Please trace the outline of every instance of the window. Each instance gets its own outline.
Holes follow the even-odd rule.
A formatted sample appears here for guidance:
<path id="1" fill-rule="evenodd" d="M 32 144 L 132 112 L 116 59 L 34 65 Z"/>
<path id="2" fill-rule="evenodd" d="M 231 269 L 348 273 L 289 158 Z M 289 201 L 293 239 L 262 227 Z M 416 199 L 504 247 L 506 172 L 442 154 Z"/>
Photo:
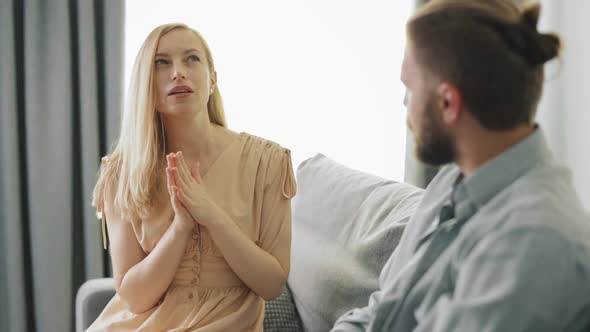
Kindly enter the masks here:
<path id="1" fill-rule="evenodd" d="M 404 88 L 399 79 L 405 39 L 405 22 L 413 6 L 413 1 L 372 0 L 368 1 L 311 0 L 283 1 L 260 0 L 238 1 L 217 0 L 213 1 L 161 1 L 127 0 L 125 74 L 127 88 L 132 64 L 141 44 L 149 32 L 158 25 L 173 22 L 183 22 L 199 31 L 210 45 L 218 74 L 218 81 L 230 129 L 244 131 L 275 141 L 292 150 L 294 168 L 303 160 L 319 152 L 347 166 L 399 181 L 403 180 L 406 131 L 406 111 L 403 105 Z"/>

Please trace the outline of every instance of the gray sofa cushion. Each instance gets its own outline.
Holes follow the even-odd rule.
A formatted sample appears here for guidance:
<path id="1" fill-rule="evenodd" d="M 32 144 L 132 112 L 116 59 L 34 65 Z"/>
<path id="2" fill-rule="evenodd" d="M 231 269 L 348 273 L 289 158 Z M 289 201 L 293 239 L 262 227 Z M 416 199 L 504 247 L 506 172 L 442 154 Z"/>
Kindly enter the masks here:
<path id="1" fill-rule="evenodd" d="M 293 228 L 291 270 L 288 281 L 305 331 L 328 331 L 338 317 L 350 309 L 367 305 L 369 295 L 377 289 L 380 270 L 397 245 L 406 223 L 415 210 L 422 196 L 422 190 L 407 184 L 399 183 L 347 168 L 319 154 L 301 163 L 297 171 L 298 193 L 293 202 Z"/>

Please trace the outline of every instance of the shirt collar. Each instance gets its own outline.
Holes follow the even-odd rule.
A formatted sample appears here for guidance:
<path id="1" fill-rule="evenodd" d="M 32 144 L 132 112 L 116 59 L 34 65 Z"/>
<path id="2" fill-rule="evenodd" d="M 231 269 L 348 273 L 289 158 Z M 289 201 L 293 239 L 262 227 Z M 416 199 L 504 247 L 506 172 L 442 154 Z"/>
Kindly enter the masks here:
<path id="1" fill-rule="evenodd" d="M 536 165 L 550 158 L 550 153 L 545 140 L 542 130 L 536 126 L 533 132 L 527 137 L 480 167 L 476 172 L 459 183 L 454 194 L 454 199 L 458 203 L 467 199 L 478 208 L 485 204 L 500 191 L 508 186 L 525 173 Z"/>

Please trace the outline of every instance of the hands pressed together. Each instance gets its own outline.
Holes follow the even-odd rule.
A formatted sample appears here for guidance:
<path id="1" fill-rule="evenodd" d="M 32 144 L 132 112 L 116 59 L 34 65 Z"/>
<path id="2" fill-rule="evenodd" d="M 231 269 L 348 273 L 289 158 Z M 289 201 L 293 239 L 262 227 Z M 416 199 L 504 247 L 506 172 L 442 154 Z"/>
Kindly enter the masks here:
<path id="1" fill-rule="evenodd" d="M 171 153 L 166 156 L 167 162 L 167 186 L 175 216 L 173 223 L 182 231 L 191 231 L 195 225 L 195 222 L 208 228 L 212 228 L 218 225 L 223 219 L 219 217 L 221 212 L 219 207 L 214 203 L 207 192 L 201 176 L 200 163 L 197 163 L 192 170 L 187 164 L 181 151 L 176 153 Z"/>

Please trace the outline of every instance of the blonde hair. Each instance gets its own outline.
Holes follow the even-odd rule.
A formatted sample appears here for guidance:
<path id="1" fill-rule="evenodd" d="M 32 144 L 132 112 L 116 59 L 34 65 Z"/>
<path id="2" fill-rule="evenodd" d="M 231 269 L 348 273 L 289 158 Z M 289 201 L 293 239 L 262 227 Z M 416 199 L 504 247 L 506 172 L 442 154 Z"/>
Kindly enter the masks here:
<path id="1" fill-rule="evenodd" d="M 112 206 L 124 218 L 143 218 L 148 214 L 153 202 L 153 193 L 161 187 L 165 165 L 165 140 L 162 123 L 156 108 L 156 91 L 154 83 L 154 66 L 155 56 L 159 42 L 163 35 L 175 29 L 185 29 L 194 32 L 204 47 L 210 74 L 215 72 L 211 51 L 203 38 L 198 32 L 184 24 L 173 23 L 158 26 L 149 34 L 138 52 L 132 71 L 126 107 L 122 115 L 122 122 L 120 136 L 112 152 L 102 160 L 97 182 L 93 192 L 92 206 L 96 207 L 100 217 L 104 207 L 105 194 L 114 201 Z M 207 105 L 210 122 L 227 128 L 220 92 L 216 83 L 214 90 L 210 96 Z"/>

